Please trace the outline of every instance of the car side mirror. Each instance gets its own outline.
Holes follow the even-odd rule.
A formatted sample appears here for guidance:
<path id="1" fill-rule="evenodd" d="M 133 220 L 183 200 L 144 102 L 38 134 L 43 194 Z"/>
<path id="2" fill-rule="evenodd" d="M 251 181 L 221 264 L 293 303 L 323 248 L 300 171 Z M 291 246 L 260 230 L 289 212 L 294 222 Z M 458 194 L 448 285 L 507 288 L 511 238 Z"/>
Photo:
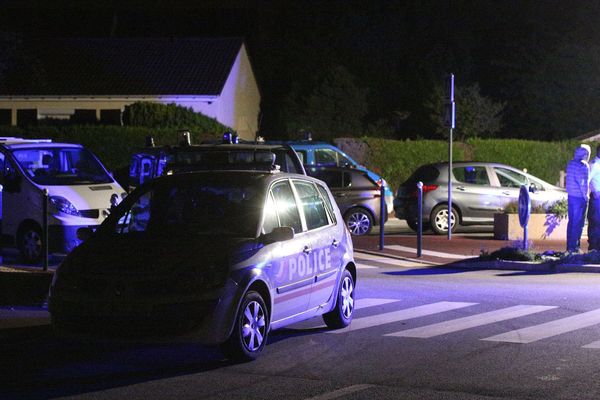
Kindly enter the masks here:
<path id="1" fill-rule="evenodd" d="M 291 227 L 278 227 L 273 229 L 270 233 L 262 235 L 260 240 L 264 243 L 270 243 L 286 241 L 294 238 L 294 229 Z"/>
<path id="2" fill-rule="evenodd" d="M 83 242 L 87 241 L 91 236 L 92 236 L 93 232 L 92 228 L 86 227 L 82 227 L 78 229 L 77 228 L 76 234 L 77 238 Z"/>
<path id="3" fill-rule="evenodd" d="M 529 188 L 529 192 L 531 193 L 535 193 L 539 190 L 538 189 L 536 185 L 532 183 L 533 184 L 530 184 Z"/>

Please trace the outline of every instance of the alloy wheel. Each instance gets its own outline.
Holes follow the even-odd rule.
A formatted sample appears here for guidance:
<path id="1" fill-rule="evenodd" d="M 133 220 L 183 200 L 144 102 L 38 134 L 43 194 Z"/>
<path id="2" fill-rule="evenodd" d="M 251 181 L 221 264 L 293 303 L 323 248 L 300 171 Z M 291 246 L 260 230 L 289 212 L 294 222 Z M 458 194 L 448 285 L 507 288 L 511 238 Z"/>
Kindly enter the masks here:
<path id="1" fill-rule="evenodd" d="M 264 340 L 266 327 L 265 313 L 260 304 L 256 301 L 250 301 L 247 305 L 244 311 L 242 319 L 242 339 L 245 347 L 252 352 L 258 350 L 261 346 Z"/>

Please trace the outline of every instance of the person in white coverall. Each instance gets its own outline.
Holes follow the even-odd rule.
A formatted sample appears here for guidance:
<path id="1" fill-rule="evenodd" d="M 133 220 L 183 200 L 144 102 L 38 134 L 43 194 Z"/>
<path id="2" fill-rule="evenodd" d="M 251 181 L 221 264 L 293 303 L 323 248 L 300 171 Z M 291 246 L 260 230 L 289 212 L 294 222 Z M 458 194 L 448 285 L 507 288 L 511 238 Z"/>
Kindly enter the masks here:
<path id="1" fill-rule="evenodd" d="M 596 155 L 590 164 L 589 183 L 589 192 L 590 196 L 587 216 L 588 222 L 588 250 L 600 250 L 600 145 L 598 145 L 596 149 Z"/>
<path id="2" fill-rule="evenodd" d="M 588 162 L 591 150 L 589 145 L 583 144 L 575 149 L 573 159 L 568 162 L 566 170 L 566 188 L 568 196 L 568 214 L 567 237 L 567 251 L 572 252 L 578 252 L 580 249 L 580 241 L 583 230 L 588 200 L 589 186 L 589 167 Z"/>

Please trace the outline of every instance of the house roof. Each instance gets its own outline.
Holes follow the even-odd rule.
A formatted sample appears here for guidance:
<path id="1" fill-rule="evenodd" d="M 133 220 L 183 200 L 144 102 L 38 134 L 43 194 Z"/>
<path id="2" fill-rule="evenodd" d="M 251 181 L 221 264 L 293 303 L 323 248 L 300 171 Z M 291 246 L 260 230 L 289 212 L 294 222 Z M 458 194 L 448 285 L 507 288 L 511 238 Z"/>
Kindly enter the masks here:
<path id="1" fill-rule="evenodd" d="M 0 95 L 94 96 L 118 95 L 220 95 L 235 60 L 243 44 L 243 38 L 224 38 L 216 39 L 194 38 L 175 39 L 157 38 L 126 38 L 80 39 L 57 39 L 36 41 L 28 44 L 35 60 L 40 62 L 43 84 L 21 80 L 19 86 L 1 90 Z"/>

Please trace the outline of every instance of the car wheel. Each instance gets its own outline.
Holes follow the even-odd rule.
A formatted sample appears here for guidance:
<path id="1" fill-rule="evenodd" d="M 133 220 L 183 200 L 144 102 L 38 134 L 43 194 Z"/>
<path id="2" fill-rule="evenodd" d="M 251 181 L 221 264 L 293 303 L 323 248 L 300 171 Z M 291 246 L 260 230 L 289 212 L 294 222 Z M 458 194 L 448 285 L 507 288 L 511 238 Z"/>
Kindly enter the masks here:
<path id="1" fill-rule="evenodd" d="M 440 235 L 448 233 L 448 209 L 447 205 L 437 205 L 433 210 L 431 214 L 430 223 L 432 229 L 434 233 Z M 458 224 L 458 215 L 456 209 L 452 206 L 451 227 L 453 233 L 455 231 Z"/>
<path id="2" fill-rule="evenodd" d="M 245 295 L 235 318 L 235 322 L 232 333 L 229 338 L 221 347 L 224 354 L 229 360 L 241 362 L 251 361 L 257 358 L 264 348 L 267 340 L 269 325 L 269 321 L 267 309 L 264 301 L 260 294 L 251 290 Z"/>
<path id="3" fill-rule="evenodd" d="M 354 279 L 348 270 L 344 270 L 339 287 L 337 295 L 335 308 L 331 311 L 323 315 L 323 319 L 326 325 L 331 329 L 340 329 L 349 325 L 352 320 L 355 307 L 355 302 Z"/>
<path id="4" fill-rule="evenodd" d="M 36 263 L 40 261 L 42 254 L 42 232 L 40 227 L 33 223 L 28 223 L 21 228 L 17 236 L 17 246 L 25 263 Z"/>
<path id="5" fill-rule="evenodd" d="M 373 218 L 367 210 L 357 207 L 350 209 L 345 215 L 345 223 L 352 235 L 356 235 L 356 236 L 368 234 L 371 230 L 373 225 Z"/>

